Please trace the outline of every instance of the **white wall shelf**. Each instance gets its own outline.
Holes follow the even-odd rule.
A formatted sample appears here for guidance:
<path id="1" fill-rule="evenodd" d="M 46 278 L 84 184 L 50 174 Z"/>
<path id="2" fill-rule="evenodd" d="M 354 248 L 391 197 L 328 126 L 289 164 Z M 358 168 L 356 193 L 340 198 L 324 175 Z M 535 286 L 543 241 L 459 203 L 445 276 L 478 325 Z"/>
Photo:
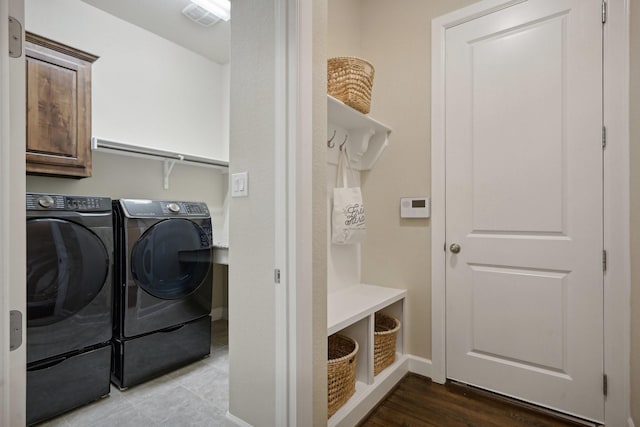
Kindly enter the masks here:
<path id="1" fill-rule="evenodd" d="M 328 323 L 328 335 L 335 333 L 356 322 L 406 297 L 407 290 L 402 289 L 398 289 L 366 284 L 356 284 L 328 293 L 327 315 Z"/>
<path id="2" fill-rule="evenodd" d="M 337 164 L 340 145 L 345 141 L 353 168 L 357 170 L 368 170 L 372 168 L 388 144 L 388 138 L 391 132 L 391 128 L 366 115 L 359 112 L 328 94 L 328 104 L 327 108 L 328 120 L 328 137 L 333 138 L 328 148 L 327 162 Z"/>
<path id="3" fill-rule="evenodd" d="M 404 350 L 405 312 L 404 304 L 407 290 L 364 284 L 355 284 L 329 293 L 327 306 L 328 336 L 338 332 L 357 340 L 359 347 L 356 365 L 356 392 L 328 421 L 328 426 L 349 426 L 354 425 L 375 406 L 378 402 L 404 375 L 408 370 L 408 360 Z M 400 320 L 402 325 L 396 338 L 396 361 L 374 377 L 374 317 L 376 312 L 382 312 Z"/>
<path id="4" fill-rule="evenodd" d="M 169 188 L 169 179 L 176 162 L 203 167 L 211 167 L 227 172 L 228 170 L 228 162 L 220 160 L 168 151 L 133 145 L 120 142 L 106 140 L 95 137 L 91 137 L 91 145 L 92 151 L 105 152 L 112 153 L 134 157 L 154 159 L 163 161 L 163 182 L 165 190 Z"/>

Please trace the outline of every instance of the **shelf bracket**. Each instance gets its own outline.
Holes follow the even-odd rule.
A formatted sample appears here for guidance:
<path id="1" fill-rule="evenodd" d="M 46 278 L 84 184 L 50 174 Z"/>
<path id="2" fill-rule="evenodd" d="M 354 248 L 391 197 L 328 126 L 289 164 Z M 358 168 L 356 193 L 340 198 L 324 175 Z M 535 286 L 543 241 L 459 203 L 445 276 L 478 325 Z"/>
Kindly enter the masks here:
<path id="1" fill-rule="evenodd" d="M 176 161 L 180 160 L 184 160 L 184 157 L 182 155 L 178 155 L 180 159 L 176 160 L 173 160 L 165 159 L 163 163 L 164 169 L 163 167 L 164 173 L 164 189 L 167 190 L 169 189 L 169 179 L 176 162 Z"/>

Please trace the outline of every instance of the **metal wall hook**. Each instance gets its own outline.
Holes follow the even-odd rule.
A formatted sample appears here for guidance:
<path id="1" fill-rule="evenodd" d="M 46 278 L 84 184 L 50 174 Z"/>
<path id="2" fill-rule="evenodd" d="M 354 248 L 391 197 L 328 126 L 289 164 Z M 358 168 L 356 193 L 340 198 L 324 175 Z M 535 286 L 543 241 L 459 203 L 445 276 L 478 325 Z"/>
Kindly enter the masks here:
<path id="1" fill-rule="evenodd" d="M 329 148 L 333 148 L 335 147 L 335 143 L 332 142 L 336 135 L 336 130 L 334 129 L 332 137 L 328 140 L 327 145 Z"/>
<path id="2" fill-rule="evenodd" d="M 343 147 L 346 143 L 348 139 L 348 134 L 345 134 L 345 136 L 344 141 L 340 144 L 339 149 L 341 152 L 343 149 Z"/>

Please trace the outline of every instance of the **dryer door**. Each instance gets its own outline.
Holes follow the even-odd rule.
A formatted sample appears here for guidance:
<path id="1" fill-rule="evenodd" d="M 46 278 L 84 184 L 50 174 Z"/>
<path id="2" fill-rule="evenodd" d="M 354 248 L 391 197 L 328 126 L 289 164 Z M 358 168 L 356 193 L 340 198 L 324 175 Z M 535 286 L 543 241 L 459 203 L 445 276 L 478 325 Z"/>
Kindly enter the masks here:
<path id="1" fill-rule="evenodd" d="M 211 267 L 211 249 L 207 234 L 203 228 L 191 221 L 182 219 L 170 219 L 158 223 L 145 232 L 133 246 L 131 256 L 131 273 L 136 284 L 154 297 L 168 300 L 181 299 L 193 293 L 204 281 L 208 274 Z"/>
<path id="2" fill-rule="evenodd" d="M 136 238 L 136 234 L 140 229 L 140 224 L 137 219 L 129 223 L 127 238 L 130 244 L 127 286 L 122 299 L 123 332 L 124 337 L 133 337 L 186 323 L 209 314 L 211 310 L 212 280 L 212 252 L 209 236 L 203 223 L 179 218 L 172 218 L 155 223 Z"/>

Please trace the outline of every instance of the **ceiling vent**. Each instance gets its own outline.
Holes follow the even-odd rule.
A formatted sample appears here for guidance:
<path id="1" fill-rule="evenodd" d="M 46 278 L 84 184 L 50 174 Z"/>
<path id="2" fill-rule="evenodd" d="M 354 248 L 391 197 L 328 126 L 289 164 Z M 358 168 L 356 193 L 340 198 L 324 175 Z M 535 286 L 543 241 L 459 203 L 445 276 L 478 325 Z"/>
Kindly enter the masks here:
<path id="1" fill-rule="evenodd" d="M 183 15 L 202 26 L 207 27 L 211 26 L 220 21 L 220 18 L 201 7 L 195 4 L 191 3 L 182 10 Z"/>

